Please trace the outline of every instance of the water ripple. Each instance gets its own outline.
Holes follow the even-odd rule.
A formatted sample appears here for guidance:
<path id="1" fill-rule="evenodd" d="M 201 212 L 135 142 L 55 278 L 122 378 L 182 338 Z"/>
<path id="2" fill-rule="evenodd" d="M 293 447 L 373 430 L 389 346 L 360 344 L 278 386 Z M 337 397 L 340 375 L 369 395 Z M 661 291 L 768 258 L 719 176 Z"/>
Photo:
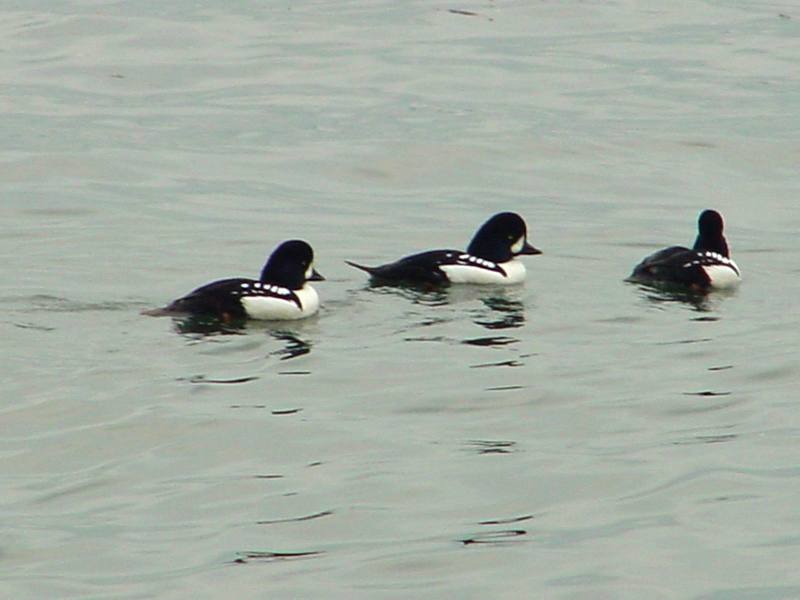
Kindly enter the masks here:
<path id="1" fill-rule="evenodd" d="M 481 521 L 477 524 L 482 525 L 494 525 L 515 523 L 533 519 L 535 515 L 531 514 L 522 515 L 522 516 L 506 518 L 489 520 Z"/>
<path id="2" fill-rule="evenodd" d="M 516 360 L 505 360 L 507 361 L 502 361 L 490 363 L 485 363 L 474 365 L 470 365 L 470 368 L 476 368 L 499 367 L 519 367 L 525 364 L 521 362 Z"/>
<path id="3" fill-rule="evenodd" d="M 511 543 L 514 538 L 518 538 L 527 535 L 527 530 L 521 529 L 512 529 L 486 533 L 479 533 L 471 537 L 459 540 L 464 545 L 489 544 L 498 545 Z"/>
<path id="4" fill-rule="evenodd" d="M 296 522 L 300 522 L 313 520 L 335 514 L 330 510 L 325 510 L 316 513 L 295 517 L 267 520 L 260 520 L 256 522 L 259 525 L 269 525 Z"/>
<path id="5" fill-rule="evenodd" d="M 237 552 L 237 557 L 231 562 L 235 564 L 247 564 L 253 562 L 267 563 L 276 562 L 280 562 L 318 557 L 326 554 L 321 551 L 289 552 L 253 551 L 244 551 L 242 552 Z"/>
<path id="6" fill-rule="evenodd" d="M 506 336 L 491 336 L 487 337 L 484 337 L 465 339 L 461 341 L 461 343 L 474 346 L 491 347 L 505 346 L 511 344 L 519 342 L 517 338 Z"/>
<path id="7" fill-rule="evenodd" d="M 470 440 L 466 443 L 469 446 L 480 454 L 509 454 L 516 451 L 517 442 L 504 440 Z"/>
<path id="8" fill-rule="evenodd" d="M 178 378 L 177 381 L 187 381 L 193 384 L 239 384 L 248 382 L 258 380 L 259 376 L 247 376 L 238 378 L 226 379 L 219 379 L 209 378 L 201 374 L 185 378 Z"/>

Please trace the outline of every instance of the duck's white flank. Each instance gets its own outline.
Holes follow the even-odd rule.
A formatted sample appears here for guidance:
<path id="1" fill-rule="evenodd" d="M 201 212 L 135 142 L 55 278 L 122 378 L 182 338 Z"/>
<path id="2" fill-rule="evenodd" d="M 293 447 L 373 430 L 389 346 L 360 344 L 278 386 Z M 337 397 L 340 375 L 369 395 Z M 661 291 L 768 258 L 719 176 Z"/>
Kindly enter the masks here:
<path id="1" fill-rule="evenodd" d="M 440 269 L 444 271 L 451 283 L 488 284 L 499 284 L 503 285 L 520 283 L 525 279 L 526 271 L 524 264 L 520 260 L 513 259 L 507 262 L 498 264 L 506 274 L 505 276 L 496 271 L 476 266 L 466 265 L 441 265 Z"/>
<path id="2" fill-rule="evenodd" d="M 299 290 L 294 291 L 300 302 L 301 307 L 288 297 L 285 299 L 266 296 L 242 296 L 241 302 L 250 318 L 260 320 L 290 320 L 304 318 L 316 313 L 319 308 L 319 296 L 314 288 L 307 284 Z"/>
<path id="3" fill-rule="evenodd" d="M 728 259 L 731 265 L 714 265 L 702 266 L 708 276 L 710 281 L 710 286 L 715 289 L 729 289 L 737 286 L 741 281 L 741 277 L 737 266 L 732 260 Z"/>

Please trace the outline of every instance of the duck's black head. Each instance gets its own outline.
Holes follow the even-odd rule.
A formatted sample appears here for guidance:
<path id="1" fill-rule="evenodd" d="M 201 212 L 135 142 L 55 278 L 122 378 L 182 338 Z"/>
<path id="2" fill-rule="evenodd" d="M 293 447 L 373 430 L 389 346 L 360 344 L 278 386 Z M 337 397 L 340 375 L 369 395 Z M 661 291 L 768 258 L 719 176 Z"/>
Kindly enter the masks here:
<path id="1" fill-rule="evenodd" d="M 261 272 L 260 281 L 264 283 L 268 283 L 295 290 L 302 288 L 306 281 L 317 281 L 325 279 L 313 268 L 313 250 L 309 244 L 301 240 L 291 240 L 282 243 L 273 251 Z"/>
<path id="2" fill-rule="evenodd" d="M 469 245 L 467 252 L 472 255 L 497 263 L 507 262 L 515 256 L 524 254 L 528 255 L 541 254 L 541 251 L 528 244 L 526 237 L 527 231 L 525 222 L 518 214 L 511 212 L 503 212 L 493 216 L 477 231 Z"/>
<path id="3" fill-rule="evenodd" d="M 729 249 L 725 238 L 723 234 L 723 229 L 724 225 L 722 217 L 717 211 L 709 209 L 701 213 L 698 220 L 698 234 L 692 250 L 699 251 L 710 251 L 718 253 L 729 258 Z"/>

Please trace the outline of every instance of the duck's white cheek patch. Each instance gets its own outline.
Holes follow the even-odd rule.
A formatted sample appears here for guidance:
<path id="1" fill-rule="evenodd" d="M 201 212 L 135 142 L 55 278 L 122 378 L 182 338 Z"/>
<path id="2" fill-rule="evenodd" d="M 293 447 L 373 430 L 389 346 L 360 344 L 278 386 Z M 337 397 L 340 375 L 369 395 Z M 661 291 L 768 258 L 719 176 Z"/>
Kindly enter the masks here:
<path id="1" fill-rule="evenodd" d="M 524 236 L 518 239 L 511 247 L 511 252 L 514 254 L 518 254 L 523 248 L 525 240 Z"/>
<path id="2" fill-rule="evenodd" d="M 314 270 L 313 265 L 313 263 L 309 265 L 309 266 L 305 273 L 305 279 L 308 280 L 312 275 Z"/>

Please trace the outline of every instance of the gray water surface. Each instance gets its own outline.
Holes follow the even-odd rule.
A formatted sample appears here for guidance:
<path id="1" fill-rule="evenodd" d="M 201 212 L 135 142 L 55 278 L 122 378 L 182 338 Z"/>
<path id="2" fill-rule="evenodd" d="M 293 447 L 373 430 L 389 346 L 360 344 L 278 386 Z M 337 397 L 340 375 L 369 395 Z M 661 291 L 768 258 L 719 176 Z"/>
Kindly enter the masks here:
<path id="1" fill-rule="evenodd" d="M 2 104 L 0 325 L 3 341 L 0 459 L 0 596 L 11 598 L 337 598 L 780 599 L 800 597 L 799 341 L 800 187 L 800 7 L 793 2 L 370 2 L 63 2 L 4 3 L 0 11 Z M 316 248 L 321 314 L 298 324 L 253 323 L 235 331 L 182 331 L 179 323 L 139 315 L 215 278 L 255 275 L 280 240 L 304 237 Z M 528 220 L 530 241 L 545 253 L 525 260 L 530 275 L 525 285 L 422 292 L 371 287 L 344 259 L 373 264 L 432 247 L 463 248 L 483 220 L 498 210 L 517 210 Z M 744 282 L 736 292 L 690 301 L 623 282 L 640 257 L 666 245 L 692 243 L 697 213 L 709 206 L 721 211 Z"/>

